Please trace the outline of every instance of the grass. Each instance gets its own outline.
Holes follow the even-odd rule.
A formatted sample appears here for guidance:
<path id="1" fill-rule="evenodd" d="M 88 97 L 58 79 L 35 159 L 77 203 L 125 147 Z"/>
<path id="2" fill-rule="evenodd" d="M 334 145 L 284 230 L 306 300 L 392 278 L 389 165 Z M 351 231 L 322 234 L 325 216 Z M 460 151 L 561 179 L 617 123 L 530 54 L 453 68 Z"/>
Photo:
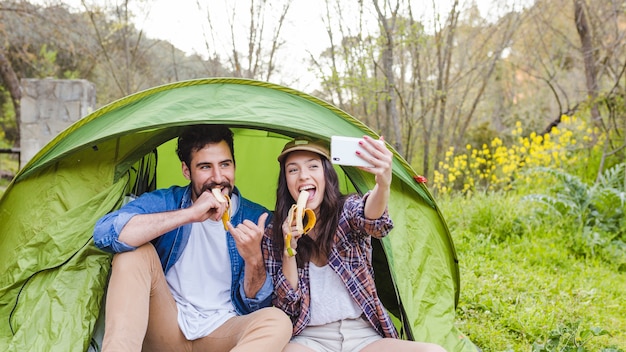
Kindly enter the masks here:
<path id="1" fill-rule="evenodd" d="M 566 220 L 536 218 L 529 204 L 521 201 L 521 196 L 510 194 L 492 194 L 488 196 L 476 196 L 470 199 L 454 198 L 439 200 L 438 203 L 450 228 L 460 260 L 461 282 L 461 295 L 457 312 L 459 327 L 478 346 L 484 351 L 533 351 L 534 344 L 545 344 L 551 336 L 572 333 L 579 338 L 567 343 L 584 345 L 580 351 L 618 351 L 626 346 L 626 273 L 620 272 L 617 265 L 595 257 L 589 258 L 580 257 L 569 251 L 571 235 Z M 589 338 L 585 343 L 585 330 L 599 331 L 605 329 L 609 334 Z M 560 348 L 553 351 L 570 351 Z"/>

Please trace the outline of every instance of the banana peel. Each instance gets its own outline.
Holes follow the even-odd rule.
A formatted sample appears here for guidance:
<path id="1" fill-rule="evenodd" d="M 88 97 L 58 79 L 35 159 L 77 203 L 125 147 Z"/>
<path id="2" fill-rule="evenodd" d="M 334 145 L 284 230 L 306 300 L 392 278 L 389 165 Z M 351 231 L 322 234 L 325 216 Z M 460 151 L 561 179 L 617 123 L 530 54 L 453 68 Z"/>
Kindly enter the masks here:
<path id="1" fill-rule="evenodd" d="M 288 224 L 292 225 L 295 219 L 296 225 L 296 230 L 298 234 L 305 235 L 315 226 L 316 218 L 314 211 L 310 208 L 306 208 L 306 204 L 309 197 L 309 192 L 303 189 L 300 193 L 296 204 L 293 204 L 288 213 Z M 296 252 L 292 247 L 291 249 L 290 241 L 293 236 L 291 232 L 288 232 L 285 238 L 285 249 L 289 257 L 295 256 Z M 307 220 L 305 225 L 304 221 L 305 216 Z"/>
<path id="2" fill-rule="evenodd" d="M 212 192 L 216 199 L 221 203 L 226 203 L 226 210 L 223 214 L 221 219 L 223 223 L 224 229 L 227 230 L 227 222 L 230 220 L 231 216 L 231 201 L 229 196 L 227 195 L 222 194 L 221 190 L 218 188 L 214 188 L 213 187 Z"/>

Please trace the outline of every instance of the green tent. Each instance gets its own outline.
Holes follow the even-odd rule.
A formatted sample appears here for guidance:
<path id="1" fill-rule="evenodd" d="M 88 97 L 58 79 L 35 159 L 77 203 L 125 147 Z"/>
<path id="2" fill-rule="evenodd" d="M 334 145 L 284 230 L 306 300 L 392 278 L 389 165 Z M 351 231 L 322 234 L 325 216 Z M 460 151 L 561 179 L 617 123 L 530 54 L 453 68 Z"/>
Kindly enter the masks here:
<path id="1" fill-rule="evenodd" d="M 72 125 L 43 148 L 16 176 L 0 200 L 0 351 L 86 351 L 101 332 L 97 329 L 112 256 L 97 249 L 93 244 L 92 231 L 97 219 L 120 206 L 127 196 L 174 184 L 185 184 L 175 152 L 175 138 L 184 126 L 192 124 L 227 124 L 235 133 L 236 183 L 246 197 L 273 209 L 278 169 L 276 158 L 285 142 L 295 136 L 302 135 L 329 140 L 332 135 L 356 136 L 377 135 L 361 122 L 328 103 L 298 91 L 269 83 L 240 79 L 198 79 L 161 86 L 131 95 L 101 108 Z M 475 351 L 476 347 L 455 326 L 455 311 L 459 295 L 459 271 L 454 246 L 444 220 L 432 196 L 408 164 L 394 151 L 392 192 L 389 207 L 396 228 L 382 241 L 374 241 L 374 256 L 377 286 L 384 304 L 392 315 L 404 338 L 439 343 L 451 351 Z M 351 167 L 337 167 L 344 192 L 364 192 L 374 185 L 372 175 Z"/>

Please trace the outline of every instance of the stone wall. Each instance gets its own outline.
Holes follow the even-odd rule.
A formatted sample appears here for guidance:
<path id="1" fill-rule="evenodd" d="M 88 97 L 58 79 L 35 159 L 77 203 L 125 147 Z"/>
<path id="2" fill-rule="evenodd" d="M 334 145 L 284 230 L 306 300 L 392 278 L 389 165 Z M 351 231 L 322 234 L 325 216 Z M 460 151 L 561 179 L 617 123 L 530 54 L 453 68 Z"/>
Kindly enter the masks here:
<path id="1" fill-rule="evenodd" d="M 20 131 L 21 135 L 20 152 L 20 167 L 24 167 L 28 161 L 50 141 L 69 126 L 94 110 L 96 105 L 96 91 L 94 83 L 84 80 L 34 79 L 22 79 L 21 122 Z"/>

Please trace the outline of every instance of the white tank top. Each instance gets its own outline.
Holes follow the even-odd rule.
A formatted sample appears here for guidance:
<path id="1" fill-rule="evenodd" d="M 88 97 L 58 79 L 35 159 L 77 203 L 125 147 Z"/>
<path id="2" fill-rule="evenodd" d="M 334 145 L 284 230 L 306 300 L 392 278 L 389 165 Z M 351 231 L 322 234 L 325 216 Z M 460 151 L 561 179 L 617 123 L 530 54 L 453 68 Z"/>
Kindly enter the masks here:
<path id="1" fill-rule="evenodd" d="M 309 265 L 310 287 L 310 294 L 311 298 L 310 302 L 311 319 L 309 323 L 312 326 L 321 325 L 345 319 L 355 319 L 361 316 L 363 312 L 362 310 L 350 295 L 344 283 L 336 272 L 328 265 L 322 267 L 318 267 L 311 262 Z"/>

